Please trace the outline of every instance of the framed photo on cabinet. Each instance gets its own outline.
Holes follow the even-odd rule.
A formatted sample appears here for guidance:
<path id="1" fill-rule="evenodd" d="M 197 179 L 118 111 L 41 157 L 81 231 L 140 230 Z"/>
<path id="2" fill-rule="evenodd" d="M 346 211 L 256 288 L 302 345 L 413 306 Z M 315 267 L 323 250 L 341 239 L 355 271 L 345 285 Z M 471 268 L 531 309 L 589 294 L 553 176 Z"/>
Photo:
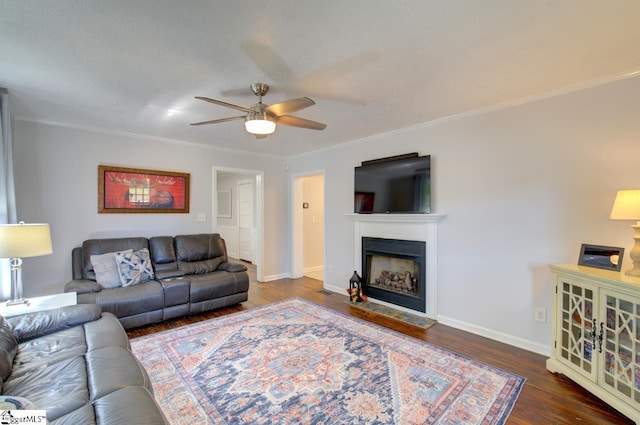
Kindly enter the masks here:
<path id="1" fill-rule="evenodd" d="M 579 265 L 615 271 L 621 271 L 624 252 L 624 248 L 596 245 L 582 244 L 578 264 Z"/>

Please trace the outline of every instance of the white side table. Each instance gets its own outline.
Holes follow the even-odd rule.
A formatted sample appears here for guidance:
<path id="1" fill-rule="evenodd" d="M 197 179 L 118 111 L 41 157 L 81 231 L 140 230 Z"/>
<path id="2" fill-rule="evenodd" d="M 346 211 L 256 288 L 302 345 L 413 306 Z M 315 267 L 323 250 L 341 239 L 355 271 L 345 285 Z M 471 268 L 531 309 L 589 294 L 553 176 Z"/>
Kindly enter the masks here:
<path id="1" fill-rule="evenodd" d="M 77 296 L 76 292 L 69 292 L 63 293 L 38 297 L 33 297 L 27 298 L 27 303 L 23 304 L 6 306 L 6 302 L 0 303 L 0 315 L 7 317 L 17 316 L 22 314 L 35 312 L 77 304 Z"/>

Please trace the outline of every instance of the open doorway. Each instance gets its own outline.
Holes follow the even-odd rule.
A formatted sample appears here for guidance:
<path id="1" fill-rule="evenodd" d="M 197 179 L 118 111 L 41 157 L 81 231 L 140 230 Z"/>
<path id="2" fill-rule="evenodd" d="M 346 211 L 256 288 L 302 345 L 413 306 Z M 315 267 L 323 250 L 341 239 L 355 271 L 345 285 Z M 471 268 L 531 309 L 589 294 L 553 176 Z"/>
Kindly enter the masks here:
<path id="1" fill-rule="evenodd" d="M 293 237 L 292 246 L 292 274 L 294 278 L 305 276 L 324 281 L 324 215 L 325 211 L 324 198 L 324 173 L 315 173 L 302 175 L 294 175 L 293 180 L 292 233 Z"/>
<path id="2" fill-rule="evenodd" d="M 256 266 L 257 281 L 263 281 L 262 267 L 263 227 L 263 172 L 261 171 L 213 167 L 212 200 L 213 231 L 220 234 L 226 242 L 229 257 L 249 262 Z"/>

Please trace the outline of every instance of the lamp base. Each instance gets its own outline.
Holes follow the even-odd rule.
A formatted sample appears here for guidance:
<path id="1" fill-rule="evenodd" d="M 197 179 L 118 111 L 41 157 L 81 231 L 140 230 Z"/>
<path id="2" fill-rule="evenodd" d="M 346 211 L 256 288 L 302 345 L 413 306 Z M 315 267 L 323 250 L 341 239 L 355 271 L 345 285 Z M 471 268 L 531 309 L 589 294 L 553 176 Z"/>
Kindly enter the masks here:
<path id="1" fill-rule="evenodd" d="M 635 267 L 626 271 L 625 270 L 625 275 L 633 277 L 640 277 L 640 269 Z"/>
<path id="2" fill-rule="evenodd" d="M 640 220 L 639 222 L 631 226 L 634 230 L 634 245 L 630 252 L 630 257 L 633 263 L 633 267 L 625 272 L 625 275 L 633 277 L 640 277 Z"/>

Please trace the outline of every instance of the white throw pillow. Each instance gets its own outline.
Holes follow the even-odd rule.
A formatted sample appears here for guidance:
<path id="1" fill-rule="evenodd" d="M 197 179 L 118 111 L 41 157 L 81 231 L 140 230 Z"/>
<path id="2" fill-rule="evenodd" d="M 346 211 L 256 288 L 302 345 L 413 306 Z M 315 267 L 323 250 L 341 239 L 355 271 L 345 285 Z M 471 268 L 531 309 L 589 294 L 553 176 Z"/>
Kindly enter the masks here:
<path id="1" fill-rule="evenodd" d="M 148 249 L 145 248 L 134 252 L 130 251 L 120 253 L 116 253 L 115 257 L 117 261 L 121 285 L 125 287 L 145 282 L 154 278 L 154 275 Z"/>
<path id="2" fill-rule="evenodd" d="M 96 275 L 96 281 L 106 289 L 121 287 L 121 282 L 119 269 L 116 257 L 116 254 L 121 253 L 133 253 L 132 249 L 119 252 L 112 252 L 96 255 L 91 255 L 90 260 Z"/>

